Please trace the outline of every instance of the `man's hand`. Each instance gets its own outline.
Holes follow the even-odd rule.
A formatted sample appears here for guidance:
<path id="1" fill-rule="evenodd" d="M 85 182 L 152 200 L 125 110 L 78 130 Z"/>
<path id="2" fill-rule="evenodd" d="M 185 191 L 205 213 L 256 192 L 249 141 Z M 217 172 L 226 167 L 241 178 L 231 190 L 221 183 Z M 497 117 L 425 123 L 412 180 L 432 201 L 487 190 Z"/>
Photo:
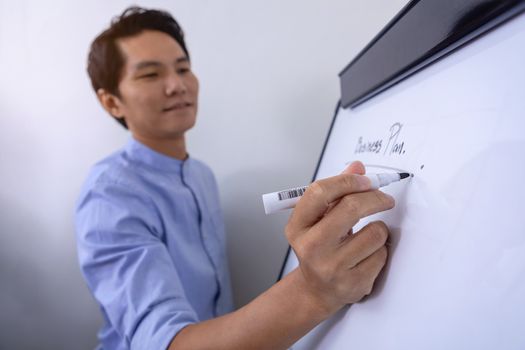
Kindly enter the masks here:
<path id="1" fill-rule="evenodd" d="M 293 212 L 285 230 L 287 238 L 299 261 L 299 269 L 304 279 L 306 287 L 316 302 L 330 315 L 346 304 L 357 302 L 371 292 L 375 280 L 385 264 L 387 256 L 387 249 L 385 245 L 389 231 L 383 222 L 372 222 L 353 235 L 352 228 L 360 219 L 375 213 L 393 208 L 395 203 L 392 197 L 378 190 L 370 191 L 370 180 L 363 176 L 365 170 L 363 164 L 355 161 L 341 175 L 317 181 L 310 185 Z"/>
<path id="2" fill-rule="evenodd" d="M 268 290 L 243 307 L 229 314 L 183 328 L 171 342 L 169 349 L 286 349 L 334 312 L 346 304 L 356 302 L 371 291 L 375 279 L 385 263 L 387 254 L 385 244 L 388 234 L 385 224 L 377 222 L 368 225 L 353 236 L 351 229 L 362 217 L 394 207 L 394 199 L 379 191 L 370 191 L 370 181 L 361 175 L 365 170 L 361 163 L 353 163 L 342 175 L 318 181 L 311 185 L 297 205 L 286 229 L 286 235 L 300 262 L 299 268 L 291 272 Z"/>

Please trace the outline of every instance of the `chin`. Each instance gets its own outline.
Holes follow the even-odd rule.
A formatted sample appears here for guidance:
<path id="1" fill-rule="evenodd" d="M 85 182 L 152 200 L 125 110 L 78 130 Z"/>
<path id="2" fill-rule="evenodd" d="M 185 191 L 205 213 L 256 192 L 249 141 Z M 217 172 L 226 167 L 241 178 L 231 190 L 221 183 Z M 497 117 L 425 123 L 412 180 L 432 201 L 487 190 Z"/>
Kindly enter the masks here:
<path id="1" fill-rule="evenodd" d="M 195 120 L 192 121 L 187 123 L 182 124 L 178 123 L 179 124 L 172 128 L 169 128 L 169 131 L 166 133 L 173 137 L 177 137 L 184 136 L 185 133 L 193 128 L 195 124 Z"/>

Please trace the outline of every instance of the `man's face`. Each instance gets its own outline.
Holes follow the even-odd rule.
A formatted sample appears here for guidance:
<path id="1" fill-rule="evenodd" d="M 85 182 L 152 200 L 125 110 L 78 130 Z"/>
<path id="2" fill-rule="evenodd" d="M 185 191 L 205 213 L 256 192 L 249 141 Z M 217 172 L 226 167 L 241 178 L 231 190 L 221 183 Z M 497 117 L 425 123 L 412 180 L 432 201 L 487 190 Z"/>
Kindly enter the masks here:
<path id="1" fill-rule="evenodd" d="M 125 62 L 119 86 L 120 98 L 117 99 L 118 113 L 117 117 L 124 117 L 129 128 L 133 135 L 139 139 L 148 139 L 152 141 L 160 141 L 179 138 L 195 124 L 198 98 L 198 80 L 191 70 L 191 66 L 189 60 L 181 46 L 171 37 L 167 34 L 159 31 L 146 30 L 135 36 L 121 39 L 116 42 L 123 55 Z"/>

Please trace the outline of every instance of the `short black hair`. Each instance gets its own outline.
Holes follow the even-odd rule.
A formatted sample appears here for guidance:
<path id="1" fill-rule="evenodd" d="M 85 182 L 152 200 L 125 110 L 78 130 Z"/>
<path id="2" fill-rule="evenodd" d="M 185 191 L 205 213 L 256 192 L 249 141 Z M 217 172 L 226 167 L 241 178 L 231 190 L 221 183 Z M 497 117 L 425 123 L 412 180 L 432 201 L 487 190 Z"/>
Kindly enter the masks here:
<path id="1" fill-rule="evenodd" d="M 113 18 L 109 28 L 105 30 L 95 38 L 90 47 L 88 56 L 87 71 L 91 81 L 92 86 L 95 92 L 102 88 L 111 93 L 120 97 L 120 93 L 118 90 L 118 85 L 122 75 L 122 71 L 125 64 L 125 59 L 120 51 L 116 42 L 119 39 L 134 36 L 139 34 L 145 30 L 156 30 L 167 34 L 173 38 L 181 47 L 189 59 L 190 57 L 184 41 L 184 34 L 182 29 L 175 19 L 166 11 L 151 9 L 147 9 L 135 6 L 126 8 L 121 15 Z M 125 119 L 114 117 L 123 127 L 128 128 Z"/>

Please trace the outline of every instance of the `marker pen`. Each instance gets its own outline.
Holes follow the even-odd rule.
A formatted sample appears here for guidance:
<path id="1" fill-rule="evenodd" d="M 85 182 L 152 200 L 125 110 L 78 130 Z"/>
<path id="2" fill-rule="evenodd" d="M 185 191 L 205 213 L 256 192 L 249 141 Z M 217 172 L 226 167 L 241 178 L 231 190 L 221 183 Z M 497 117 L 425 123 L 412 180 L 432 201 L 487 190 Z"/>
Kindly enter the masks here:
<path id="1" fill-rule="evenodd" d="M 265 211 L 266 214 L 271 214 L 282 210 L 294 208 L 297 203 L 305 192 L 308 186 L 302 186 L 304 187 L 299 187 L 271 193 L 264 194 L 262 197 Z M 363 175 L 370 179 L 371 183 L 370 189 L 374 190 L 387 185 L 393 182 L 396 182 L 414 175 L 407 173 L 381 173 L 379 174 L 369 174 Z"/>

